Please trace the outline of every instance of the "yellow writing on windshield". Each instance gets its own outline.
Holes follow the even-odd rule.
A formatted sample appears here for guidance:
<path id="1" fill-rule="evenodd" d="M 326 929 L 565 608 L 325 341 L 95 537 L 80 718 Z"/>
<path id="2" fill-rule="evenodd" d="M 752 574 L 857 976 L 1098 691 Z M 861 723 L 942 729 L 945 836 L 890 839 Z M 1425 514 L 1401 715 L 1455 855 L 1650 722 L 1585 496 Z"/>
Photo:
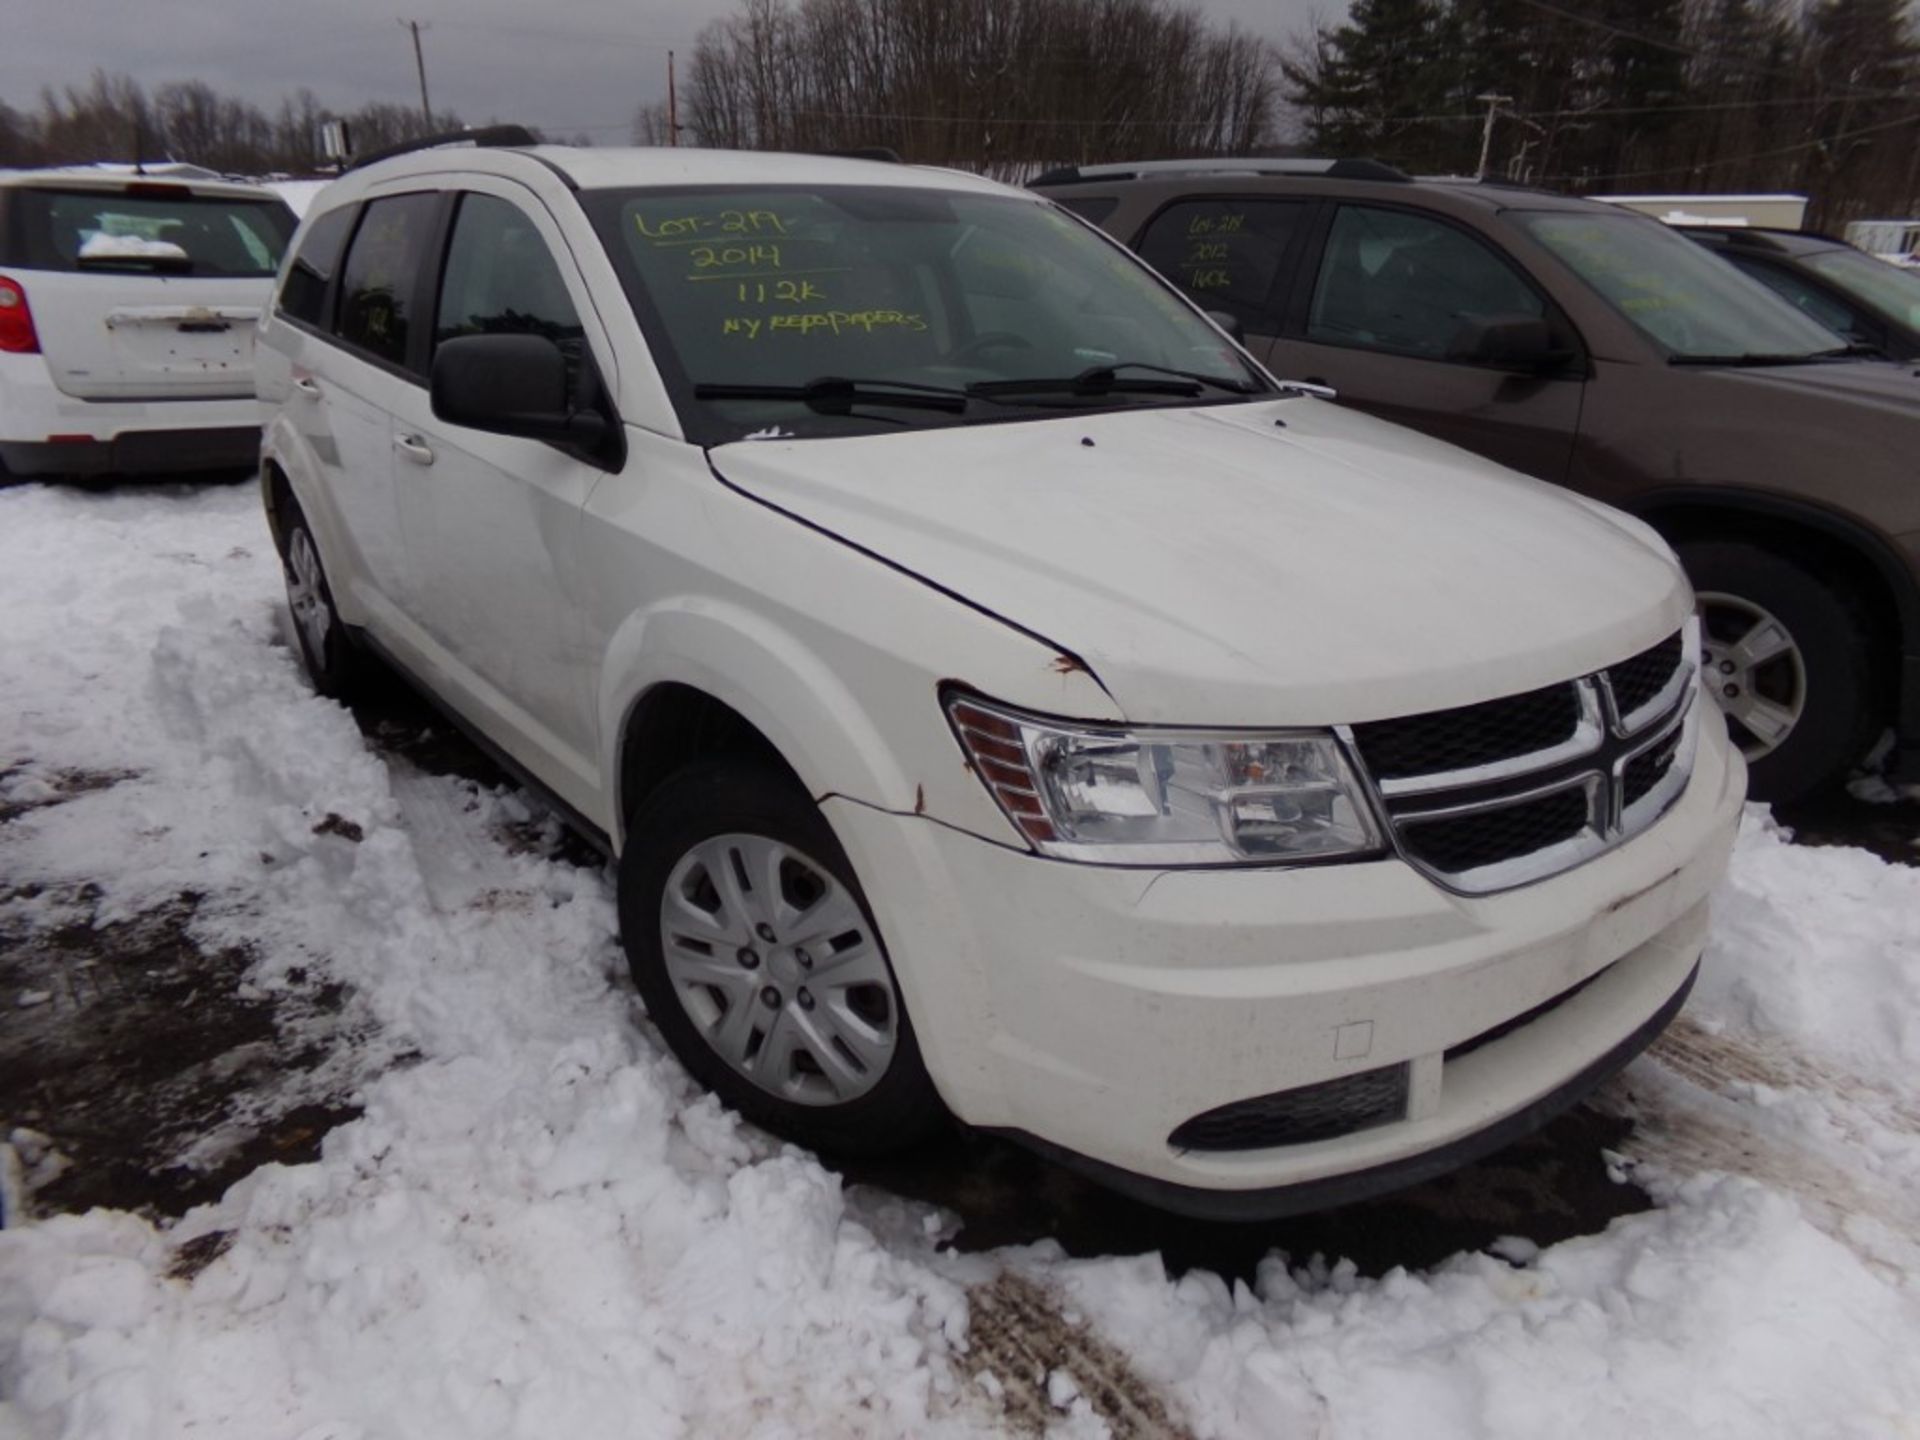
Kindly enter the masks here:
<path id="1" fill-rule="evenodd" d="M 697 245 L 688 251 L 689 259 L 696 271 L 727 267 L 750 267 L 767 266 L 774 270 L 781 269 L 782 255 L 779 245 L 769 243 L 744 245 Z"/>
<path id="2" fill-rule="evenodd" d="M 891 329 L 915 333 L 924 332 L 929 328 L 924 315 L 895 309 L 870 309 L 857 311 L 839 310 L 777 313 L 765 316 L 736 316 L 723 318 L 721 334 L 756 339 L 765 334 L 809 335 L 854 332 L 870 334 L 877 330 Z"/>
<path id="3" fill-rule="evenodd" d="M 763 210 L 724 209 L 716 212 L 686 214 L 652 221 L 643 216 L 635 216 L 636 227 L 643 237 L 654 243 L 685 243 L 708 236 L 728 236 L 787 235 L 786 223 L 775 212 Z"/>
<path id="4" fill-rule="evenodd" d="M 764 303 L 769 301 L 791 303 L 823 300 L 827 298 L 825 290 L 811 281 L 782 279 L 770 283 L 766 280 L 744 281 L 736 286 L 737 299 L 744 303 Z"/>

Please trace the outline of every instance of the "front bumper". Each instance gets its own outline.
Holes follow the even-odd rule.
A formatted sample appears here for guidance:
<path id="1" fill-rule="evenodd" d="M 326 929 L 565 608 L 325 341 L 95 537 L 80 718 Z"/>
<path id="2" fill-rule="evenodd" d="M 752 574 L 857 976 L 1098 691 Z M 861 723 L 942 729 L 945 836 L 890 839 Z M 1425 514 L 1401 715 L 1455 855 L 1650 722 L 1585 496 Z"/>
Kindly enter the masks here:
<path id="1" fill-rule="evenodd" d="M 919 819 L 829 799 L 826 808 L 867 888 L 931 1073 L 954 1112 L 973 1125 L 1011 1132 L 1170 1208 L 1250 1219 L 1412 1181 L 1520 1132 L 1574 1101 L 1644 1045 L 1679 1005 L 1706 937 L 1708 896 L 1724 869 L 1744 795 L 1744 767 L 1718 723 L 1704 724 L 1691 784 L 1663 819 L 1622 847 L 1536 885 L 1480 898 L 1445 893 L 1398 860 L 1280 870 L 1140 871 L 1050 862 Z M 1176 1127 L 1217 1107 L 1405 1063 L 1407 1096 L 1401 1117 L 1331 1138 L 1246 1150 L 1198 1152 L 1169 1143 Z M 1536 1009 L 1542 1013 L 1469 1049 L 1465 1045 Z"/>

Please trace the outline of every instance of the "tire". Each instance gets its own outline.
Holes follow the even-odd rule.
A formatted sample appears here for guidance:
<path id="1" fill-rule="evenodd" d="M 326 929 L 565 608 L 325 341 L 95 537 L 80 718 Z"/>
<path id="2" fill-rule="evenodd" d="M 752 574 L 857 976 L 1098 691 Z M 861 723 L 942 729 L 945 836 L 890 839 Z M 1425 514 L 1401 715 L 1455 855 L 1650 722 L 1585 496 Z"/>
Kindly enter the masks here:
<path id="1" fill-rule="evenodd" d="M 1703 663 L 1706 685 L 1729 718 L 1729 733 L 1749 759 L 1751 799 L 1789 803 L 1838 783 L 1871 743 L 1877 719 L 1865 624 L 1845 596 L 1801 567 L 1768 550 L 1740 542 L 1692 542 L 1675 547 L 1699 597 L 1706 653 Z M 1752 665 L 1748 659 L 1771 652 L 1771 657 Z"/>
<path id="2" fill-rule="evenodd" d="M 367 663 L 338 612 L 309 525 L 297 503 L 288 496 L 281 526 L 281 553 L 295 640 L 305 667 L 318 693 L 342 701 L 352 697 L 365 683 Z"/>
<path id="3" fill-rule="evenodd" d="M 619 866 L 618 899 L 622 937 L 634 980 L 655 1025 L 686 1070 L 745 1118 L 778 1135 L 821 1151 L 855 1157 L 909 1149 L 944 1123 L 947 1114 L 924 1067 L 886 952 L 849 862 L 821 811 L 781 770 L 765 762 L 738 758 L 696 762 L 670 776 L 634 815 Z"/>

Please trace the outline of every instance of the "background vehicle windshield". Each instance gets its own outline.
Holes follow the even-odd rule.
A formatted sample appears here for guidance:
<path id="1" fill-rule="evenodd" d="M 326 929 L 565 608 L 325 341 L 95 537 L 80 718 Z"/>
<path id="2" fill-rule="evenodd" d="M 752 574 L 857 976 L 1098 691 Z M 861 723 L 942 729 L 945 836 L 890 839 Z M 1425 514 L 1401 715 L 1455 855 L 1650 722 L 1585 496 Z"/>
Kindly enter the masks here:
<path id="1" fill-rule="evenodd" d="M 1903 325 L 1920 328 L 1920 274 L 1854 250 L 1821 251 L 1807 256 L 1802 263 L 1875 311 Z"/>
<path id="2" fill-rule="evenodd" d="M 0 261 L 18 268 L 64 271 L 121 269 L 172 274 L 272 278 L 296 223 L 291 211 L 278 200 L 197 196 L 185 188 L 155 183 L 149 193 L 131 194 L 115 190 L 15 188 L 6 197 L 7 232 L 0 247 Z"/>
<path id="3" fill-rule="evenodd" d="M 622 275 L 691 437 L 711 444 L 776 424 L 784 434 L 842 434 L 920 425 L 1045 417 L 1065 406 L 1194 403 L 1240 398 L 1210 385 L 1197 396 L 1117 390 L 1098 396 L 1063 393 L 967 401 L 963 413 L 857 403 L 848 414 L 824 415 L 791 398 L 698 399 L 696 385 L 802 386 L 825 377 L 956 390 L 983 382 L 1068 378 L 1125 362 L 1195 372 L 1240 391 L 1266 384 L 1207 323 L 1132 258 L 1043 201 L 890 187 L 702 189 L 618 192 L 587 197 L 599 230 Z M 1177 379 L 1147 369 L 1120 369 L 1119 377 L 1133 387 Z"/>
<path id="4" fill-rule="evenodd" d="M 1610 305 L 1677 358 L 1810 356 L 1834 350 L 1845 343 L 1752 279 L 1689 240 L 1654 221 L 1623 215 L 1543 211 L 1516 214 L 1514 218 L 1569 266 Z"/>

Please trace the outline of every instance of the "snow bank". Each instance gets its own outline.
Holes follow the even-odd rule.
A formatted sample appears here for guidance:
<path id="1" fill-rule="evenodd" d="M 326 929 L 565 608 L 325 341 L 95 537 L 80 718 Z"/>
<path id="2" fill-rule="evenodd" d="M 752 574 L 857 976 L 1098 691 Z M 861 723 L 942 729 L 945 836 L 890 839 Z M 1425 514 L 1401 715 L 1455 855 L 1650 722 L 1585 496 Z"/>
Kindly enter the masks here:
<path id="1" fill-rule="evenodd" d="M 1030 1263 L 1057 1280 L 1143 1372 L 1182 1399 L 1198 1436 L 1533 1437 L 1567 1431 L 1587 1437 L 1887 1436 L 1920 1414 L 1920 1378 L 1911 1361 L 1919 1319 L 1910 1294 L 1892 1288 L 1800 1217 L 1791 1201 L 1748 1180 L 1713 1176 L 1690 1182 L 1666 1209 L 1617 1221 L 1605 1234 L 1555 1245 L 1520 1267 L 1489 1255 L 1460 1256 L 1424 1276 L 1397 1271 L 1371 1281 L 1342 1265 L 1289 1269 L 1281 1256 L 1266 1261 L 1252 1289 L 1196 1273 L 1170 1285 L 1156 1260 L 1065 1262 L 1039 1254 Z"/>
<path id="2" fill-rule="evenodd" d="M 1751 808 L 1742 826 L 1734 865 L 1716 901 L 1714 931 L 1694 1009 L 1754 1033 L 1775 1035 L 1866 1076 L 1886 1076 L 1900 1083 L 1920 1071 L 1920 869 L 1890 865 L 1865 852 L 1842 848 L 1794 847 L 1764 813 Z"/>
<path id="3" fill-rule="evenodd" d="M 317 1165 L 265 1168 L 170 1233 L 103 1211 L 0 1233 L 0 1416 L 32 1434 L 371 1437 L 972 1434 L 949 1361 L 966 1325 L 962 1290 L 924 1265 L 891 1254 L 847 1215 L 838 1180 L 810 1158 L 745 1132 L 652 1044 L 621 983 L 609 891 L 600 876 L 501 847 L 491 831 L 501 801 L 461 781 L 388 773 L 344 711 L 311 695 L 278 633 L 278 575 L 252 490 L 84 496 L 29 489 L 0 495 L 0 605 L 10 617 L 0 685 L 25 704 L 2 764 L 137 766 L 140 778 L 15 820 L 4 852 L 10 881 L 99 881 L 107 908 L 133 913 L 189 884 L 208 894 L 197 922 L 208 942 L 256 945 L 263 985 L 287 966 L 319 964 L 352 986 L 383 1023 L 388 1045 L 420 1056 L 367 1089 L 365 1118 L 331 1135 Z M 192 1282 L 168 1277 L 183 1242 L 229 1230 L 231 1246 Z M 329 811 L 363 827 L 359 843 L 313 827 Z"/>

